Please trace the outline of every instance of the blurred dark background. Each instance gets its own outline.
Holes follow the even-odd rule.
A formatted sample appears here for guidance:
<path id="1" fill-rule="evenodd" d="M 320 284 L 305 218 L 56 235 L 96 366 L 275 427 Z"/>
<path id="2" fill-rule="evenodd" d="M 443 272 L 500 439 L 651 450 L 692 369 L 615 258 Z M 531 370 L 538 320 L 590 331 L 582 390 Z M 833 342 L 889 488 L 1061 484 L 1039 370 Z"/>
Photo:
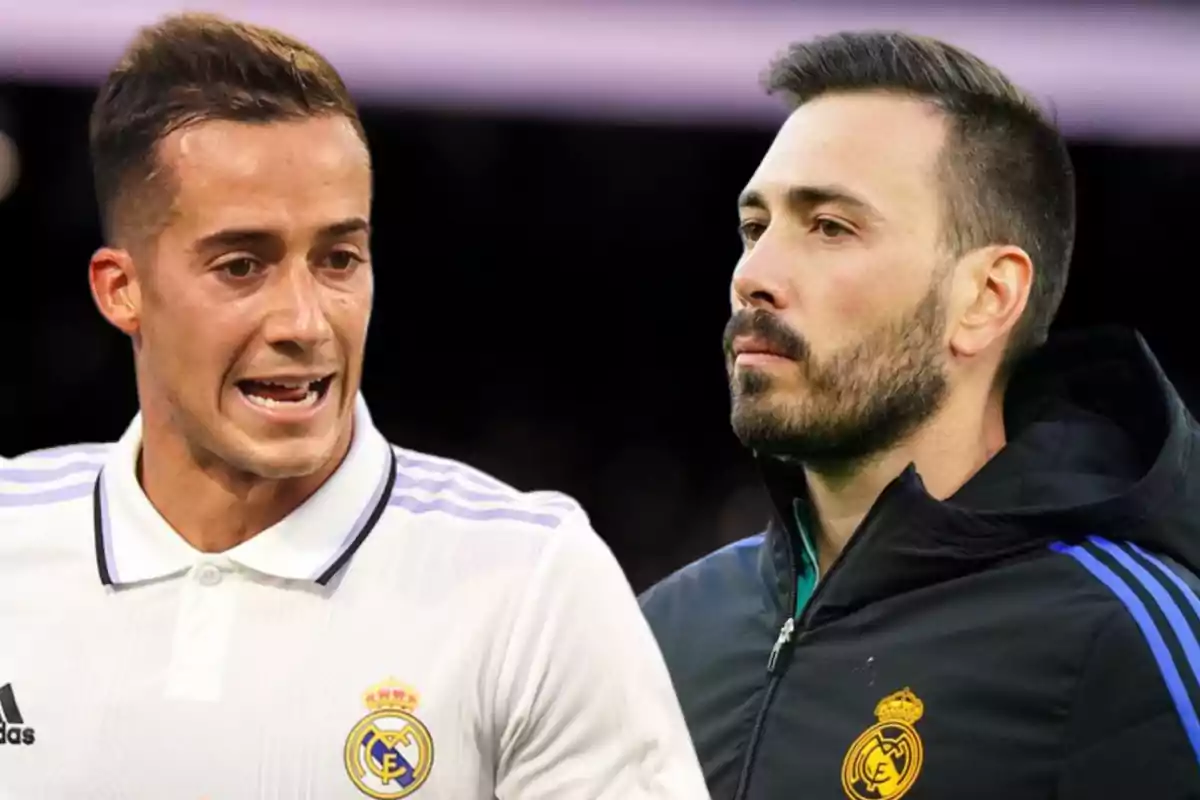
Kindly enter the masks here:
<path id="1" fill-rule="evenodd" d="M 374 147 L 377 191 L 374 250 L 378 289 L 364 392 L 384 433 L 401 445 L 467 461 L 521 488 L 558 488 L 581 499 L 638 589 L 710 549 L 753 532 L 766 515 L 751 463 L 727 428 L 727 393 L 718 341 L 727 316 L 727 281 L 738 254 L 734 200 L 774 134 L 770 121 L 620 121 L 486 109 L 415 109 L 372 101 L 363 118 Z M 129 345 L 102 322 L 87 293 L 85 266 L 100 238 L 86 158 L 86 120 L 94 89 L 18 79 L 0 85 L 0 128 L 15 142 L 20 158 L 19 181 L 0 205 L 8 290 L 0 331 L 11 355 L 0 397 L 0 455 L 64 443 L 115 439 L 136 411 Z M 1195 188 L 1200 182 L 1200 142 L 1127 141 L 1073 140 L 1080 192 L 1079 244 L 1059 327 L 1117 323 L 1139 327 L 1193 407 L 1200 391 L 1200 371 L 1193 356 Z"/>

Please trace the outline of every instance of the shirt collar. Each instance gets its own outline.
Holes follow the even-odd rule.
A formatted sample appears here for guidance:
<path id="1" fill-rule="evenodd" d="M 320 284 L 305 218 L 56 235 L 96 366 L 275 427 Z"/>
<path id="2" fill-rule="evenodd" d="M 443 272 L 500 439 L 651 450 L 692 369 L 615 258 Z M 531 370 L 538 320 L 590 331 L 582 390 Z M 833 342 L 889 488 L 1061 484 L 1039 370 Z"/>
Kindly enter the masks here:
<path id="1" fill-rule="evenodd" d="M 277 524 L 224 553 L 223 557 L 245 568 L 280 578 L 327 583 L 361 545 L 387 506 L 396 471 L 394 451 L 374 425 L 362 397 L 356 399 L 354 436 L 349 452 L 335 473 L 307 500 Z M 136 467 L 141 445 L 142 423 L 140 412 L 109 454 L 97 478 L 94 493 L 94 522 L 97 563 L 101 581 L 107 585 L 122 585 L 166 577 L 187 570 L 204 556 L 176 533 L 148 500 L 137 478 Z"/>

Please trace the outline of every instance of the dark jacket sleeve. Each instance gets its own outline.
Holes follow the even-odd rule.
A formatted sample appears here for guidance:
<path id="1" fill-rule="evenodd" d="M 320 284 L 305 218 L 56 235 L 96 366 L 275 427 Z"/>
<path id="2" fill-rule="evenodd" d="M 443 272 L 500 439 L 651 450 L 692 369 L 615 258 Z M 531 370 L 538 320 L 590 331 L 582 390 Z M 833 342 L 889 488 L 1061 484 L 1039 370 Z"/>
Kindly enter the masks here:
<path id="1" fill-rule="evenodd" d="M 1191 730 L 1198 740 L 1194 743 L 1188 729 L 1195 721 L 1196 676 L 1183 673 L 1194 667 L 1183 652 L 1170 652 L 1164 664 L 1161 649 L 1157 657 L 1133 617 L 1121 607 L 1097 635 L 1077 686 L 1069 711 L 1066 745 L 1059 784 L 1058 800 L 1131 799 L 1177 800 L 1200 799 L 1200 763 L 1197 748 L 1200 744 L 1200 730 Z M 1173 670 L 1183 678 L 1184 694 L 1169 691 L 1166 674 Z"/>

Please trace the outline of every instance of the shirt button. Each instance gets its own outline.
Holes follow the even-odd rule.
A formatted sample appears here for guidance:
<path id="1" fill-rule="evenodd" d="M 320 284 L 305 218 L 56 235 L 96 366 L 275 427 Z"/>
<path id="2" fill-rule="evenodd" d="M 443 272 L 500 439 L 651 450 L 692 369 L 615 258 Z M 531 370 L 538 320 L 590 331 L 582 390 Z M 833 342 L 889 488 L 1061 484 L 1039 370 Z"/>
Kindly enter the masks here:
<path id="1" fill-rule="evenodd" d="M 196 574 L 197 579 L 202 586 L 214 586 L 221 582 L 222 576 L 219 568 L 211 564 L 204 564 L 199 567 Z"/>

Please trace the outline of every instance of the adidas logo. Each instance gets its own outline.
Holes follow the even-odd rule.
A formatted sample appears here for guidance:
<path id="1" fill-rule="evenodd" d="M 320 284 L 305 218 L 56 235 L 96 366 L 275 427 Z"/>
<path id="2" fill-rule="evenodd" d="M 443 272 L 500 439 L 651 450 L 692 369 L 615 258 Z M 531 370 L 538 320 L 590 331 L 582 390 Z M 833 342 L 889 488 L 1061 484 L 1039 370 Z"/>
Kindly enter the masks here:
<path id="1" fill-rule="evenodd" d="M 23 717 L 17 705 L 15 695 L 11 684 L 6 684 L 0 688 L 0 745 L 33 745 L 35 741 L 35 729 L 25 726 Z"/>

